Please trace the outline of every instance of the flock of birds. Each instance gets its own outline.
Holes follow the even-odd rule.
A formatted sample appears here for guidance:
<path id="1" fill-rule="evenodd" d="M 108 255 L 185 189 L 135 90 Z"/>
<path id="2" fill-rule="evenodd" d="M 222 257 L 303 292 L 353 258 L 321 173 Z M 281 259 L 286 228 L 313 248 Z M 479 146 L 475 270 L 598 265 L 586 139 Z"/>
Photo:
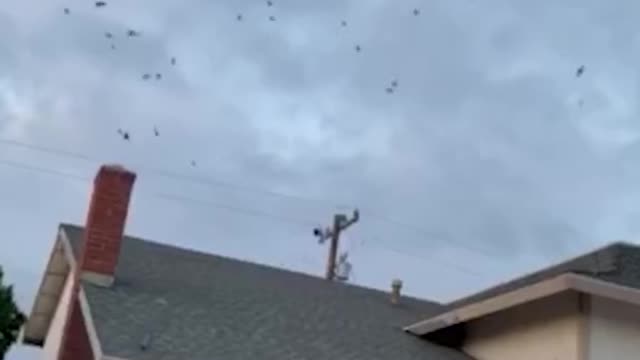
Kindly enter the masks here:
<path id="1" fill-rule="evenodd" d="M 163 76 L 160 72 L 153 73 L 145 73 L 141 75 L 142 80 L 147 81 L 153 79 L 157 80 L 161 80 Z M 125 141 L 131 141 L 131 136 L 129 131 L 119 128 L 116 133 Z M 143 34 L 141 32 L 133 29 L 128 29 L 125 33 L 126 37 L 131 38 L 139 37 Z M 105 38 L 112 41 L 110 46 L 112 50 L 116 50 L 116 47 L 113 41 L 115 37 L 114 33 L 110 32 L 105 32 L 104 34 Z M 107 6 L 107 1 L 95 1 L 95 8 L 101 8 Z M 171 66 L 176 66 L 177 61 L 176 57 L 172 57 L 168 60 Z M 156 126 L 154 126 L 153 131 L 154 136 L 156 137 L 160 136 L 160 132 Z M 72 10 L 66 6 L 63 10 L 65 15 L 70 15 Z M 191 166 L 196 167 L 196 161 L 191 159 Z"/>
<path id="2" fill-rule="evenodd" d="M 163 76 L 159 71 L 154 73 L 145 73 L 141 75 L 142 81 L 148 81 L 153 79 L 157 81 L 162 80 Z M 384 89 L 387 94 L 392 94 L 397 90 L 399 83 L 397 79 L 393 79 Z M 125 141 L 131 141 L 131 135 L 129 131 L 119 128 L 116 133 Z M 104 34 L 105 38 L 111 41 L 111 49 L 116 51 L 116 46 L 114 42 L 115 36 L 113 32 L 105 32 Z M 125 34 L 127 38 L 133 38 L 141 36 L 142 33 L 133 29 L 128 29 Z M 102 8 L 107 6 L 107 1 L 95 1 L 95 8 Z M 354 51 L 358 53 L 363 51 L 361 44 L 354 44 Z M 177 62 L 176 56 L 169 59 L 170 66 L 176 66 Z M 236 16 L 236 21 L 241 22 L 245 19 L 242 13 L 238 13 Z M 266 7 L 273 7 L 275 3 L 271 0 L 266 0 Z M 64 15 L 71 15 L 71 9 L 67 7 L 63 9 Z M 420 15 L 420 10 L 416 7 L 412 12 L 414 16 Z M 267 20 L 274 22 L 277 20 L 275 15 L 270 15 Z M 340 25 L 343 27 L 347 27 L 349 23 L 345 20 L 341 20 Z M 153 132 L 156 137 L 160 135 L 158 128 L 154 127 Z M 191 160 L 191 165 L 195 167 L 197 162 Z"/>
<path id="3" fill-rule="evenodd" d="M 141 75 L 142 80 L 147 81 L 154 79 L 158 81 L 162 79 L 162 73 L 157 72 L 155 73 L 145 73 Z M 385 87 L 384 91 L 388 94 L 393 94 L 397 89 L 399 85 L 398 80 L 394 79 Z M 131 136 L 129 132 L 122 129 L 118 129 L 117 132 L 124 141 L 131 141 Z M 134 38 L 143 35 L 139 31 L 132 29 L 128 29 L 125 34 L 129 38 Z M 579 78 L 585 73 L 585 65 L 580 65 L 575 72 L 575 76 Z M 102 8 L 107 6 L 107 1 L 95 1 L 95 8 Z M 105 32 L 104 35 L 107 39 L 112 40 L 115 38 L 114 34 L 110 32 Z M 354 47 L 355 52 L 359 53 L 363 51 L 361 44 L 355 44 Z M 176 66 L 177 62 L 176 56 L 169 59 L 170 66 Z M 236 16 L 236 20 L 241 23 L 244 18 L 242 13 L 238 13 Z M 273 7 L 275 3 L 271 0 L 266 0 L 266 7 Z M 414 8 L 412 12 L 414 16 L 420 16 L 420 9 Z M 157 127 L 153 127 L 154 136 L 158 137 L 160 133 Z M 63 11 L 65 15 L 70 15 L 72 11 L 68 8 L 64 8 Z M 340 24 L 343 28 L 348 26 L 347 20 L 342 20 Z M 277 18 L 273 15 L 269 15 L 268 20 L 274 22 Z M 115 44 L 111 41 L 111 49 L 115 51 L 116 47 Z M 580 107 L 584 104 L 581 98 L 578 103 Z M 196 162 L 191 160 L 191 166 L 196 167 Z"/>

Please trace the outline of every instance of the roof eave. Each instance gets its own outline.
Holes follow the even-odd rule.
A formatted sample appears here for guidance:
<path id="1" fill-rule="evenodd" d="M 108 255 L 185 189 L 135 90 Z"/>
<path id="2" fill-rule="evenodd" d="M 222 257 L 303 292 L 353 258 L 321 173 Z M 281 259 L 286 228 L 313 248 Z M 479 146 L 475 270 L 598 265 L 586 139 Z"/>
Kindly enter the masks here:
<path id="1" fill-rule="evenodd" d="M 640 305 L 640 290 L 600 280 L 590 277 L 573 273 L 567 273 L 487 299 L 460 307 L 434 317 L 413 324 L 405 327 L 404 331 L 420 336 L 424 335 L 458 324 L 466 322 L 491 314 L 566 291 L 571 290 L 621 301 Z"/>
<path id="2" fill-rule="evenodd" d="M 46 339 L 50 325 L 61 297 L 66 280 L 74 261 L 72 257 L 71 248 L 63 230 L 59 229 L 44 273 L 29 316 L 23 328 L 22 335 L 22 343 L 28 345 L 42 347 Z"/>
<path id="3" fill-rule="evenodd" d="M 23 337 L 22 342 L 22 344 L 27 345 L 39 347 L 43 347 L 44 345 L 44 340 L 42 339 L 37 339 L 33 338 Z"/>

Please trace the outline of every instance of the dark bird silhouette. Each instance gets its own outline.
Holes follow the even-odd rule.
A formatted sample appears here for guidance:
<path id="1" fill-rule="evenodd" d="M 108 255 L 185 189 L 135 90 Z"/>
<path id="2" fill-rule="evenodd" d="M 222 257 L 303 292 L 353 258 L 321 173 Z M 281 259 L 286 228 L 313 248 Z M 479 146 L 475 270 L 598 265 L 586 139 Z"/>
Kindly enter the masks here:
<path id="1" fill-rule="evenodd" d="M 176 58 L 174 57 L 172 57 L 170 61 L 171 65 L 174 66 L 176 65 Z"/>
<path id="2" fill-rule="evenodd" d="M 146 73 L 142 75 L 142 79 L 145 80 L 149 80 L 151 76 L 150 74 Z"/>
<path id="3" fill-rule="evenodd" d="M 160 80 L 162 78 L 162 74 L 160 73 L 156 73 L 155 75 L 155 79 L 158 80 Z"/>
<path id="4" fill-rule="evenodd" d="M 393 80 L 391 83 L 391 87 L 395 88 L 398 87 L 398 82 L 397 80 Z"/>
<path id="5" fill-rule="evenodd" d="M 242 14 L 238 14 L 236 18 L 238 20 L 236 21 L 241 21 L 243 20 L 243 16 Z"/>
<path id="6" fill-rule="evenodd" d="M 269 15 L 269 21 L 276 21 L 276 20 L 275 16 L 271 15 L 270 17 Z"/>
<path id="7" fill-rule="evenodd" d="M 109 39 L 113 38 L 113 34 L 109 32 L 105 32 L 105 37 Z"/>
<path id="8" fill-rule="evenodd" d="M 194 167 L 196 167 L 196 163 L 193 159 L 191 162 L 191 166 Z"/>
<path id="9" fill-rule="evenodd" d="M 115 44 L 111 44 L 111 48 L 112 50 L 116 50 L 116 48 Z"/>
<path id="10" fill-rule="evenodd" d="M 130 136 L 128 132 L 121 130 L 123 129 L 118 129 L 117 132 L 122 136 L 124 140 L 128 141 L 130 140 Z"/>
<path id="11" fill-rule="evenodd" d="M 392 87 L 388 87 L 384 90 L 389 94 L 390 94 L 394 92 L 394 89 Z"/>
<path id="12" fill-rule="evenodd" d="M 357 52 L 361 52 L 362 49 L 360 45 L 355 45 L 355 51 Z"/>
<path id="13" fill-rule="evenodd" d="M 266 2 L 269 7 L 273 6 L 273 2 L 271 0 L 267 0 Z"/>
<path id="14" fill-rule="evenodd" d="M 154 126 L 154 134 L 156 137 L 159 136 L 159 132 L 157 128 L 157 127 Z"/>
<path id="15" fill-rule="evenodd" d="M 69 13 L 70 15 L 70 9 L 68 8 L 64 8 L 64 14 L 68 15 Z"/>
<path id="16" fill-rule="evenodd" d="M 103 7 L 107 5 L 108 4 L 104 1 L 96 1 L 95 4 L 96 7 Z"/>
<path id="17" fill-rule="evenodd" d="M 576 71 L 576 77 L 578 77 L 582 76 L 585 70 L 585 66 L 583 65 L 581 65 Z"/>
<path id="18" fill-rule="evenodd" d="M 413 12 L 414 16 L 418 16 L 420 14 L 420 10 L 416 8 L 413 10 Z"/>
<path id="19" fill-rule="evenodd" d="M 130 37 L 137 37 L 141 34 L 140 33 L 132 29 L 128 29 L 130 30 L 127 30 L 127 36 Z"/>
<path id="20" fill-rule="evenodd" d="M 347 21 L 343 20 L 342 19 L 341 24 L 344 28 L 345 27 L 347 26 Z"/>

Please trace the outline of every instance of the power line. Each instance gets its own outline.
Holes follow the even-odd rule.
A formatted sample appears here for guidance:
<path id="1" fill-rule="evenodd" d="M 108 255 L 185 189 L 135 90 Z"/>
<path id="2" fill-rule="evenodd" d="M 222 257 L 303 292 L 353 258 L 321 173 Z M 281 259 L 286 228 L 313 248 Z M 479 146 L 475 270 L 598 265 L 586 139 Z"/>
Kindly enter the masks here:
<path id="1" fill-rule="evenodd" d="M 445 260 L 436 256 L 433 256 L 428 258 L 429 261 L 437 262 L 444 265 L 449 266 L 467 274 L 479 277 L 481 276 L 477 271 L 472 270 L 467 267 L 455 262 Z M 420 256 L 408 251 L 401 250 L 397 248 L 386 245 L 383 246 L 378 244 L 374 244 L 373 246 L 383 250 L 392 252 L 402 256 L 404 256 L 420 260 L 426 260 L 427 258 Z"/>
<path id="2" fill-rule="evenodd" d="M 356 207 L 343 204 L 336 204 L 329 201 L 307 197 L 247 186 L 240 185 L 208 176 L 206 177 L 182 174 L 163 169 L 153 168 L 143 165 L 138 164 L 138 168 L 155 175 L 175 180 L 190 182 L 213 187 L 220 187 L 270 196 L 280 198 L 310 203 L 322 204 L 338 208 L 353 208 Z M 412 224 L 396 220 L 380 214 L 365 209 L 362 213 L 366 213 L 368 218 L 374 218 L 378 220 L 392 225 L 410 230 L 422 237 L 432 242 L 435 241 L 443 244 L 452 245 L 490 258 L 496 255 L 483 248 L 475 246 L 453 239 L 445 237 L 441 235 Z M 80 153 L 57 149 L 7 138 L 0 138 L 0 144 L 24 148 L 30 150 L 86 161 L 93 163 L 99 163 L 104 162 L 96 158 Z"/>
<path id="3" fill-rule="evenodd" d="M 314 203 L 320 203 L 326 205 L 341 207 L 350 207 L 346 205 L 335 204 L 325 200 L 311 198 L 274 191 L 266 189 L 260 189 L 249 186 L 244 186 L 210 177 L 206 177 L 182 174 L 163 169 L 153 168 L 144 165 L 136 164 L 138 168 L 144 171 L 163 177 L 181 181 L 186 181 L 205 185 L 229 188 L 255 193 L 299 201 Z M 11 146 L 19 147 L 40 152 L 96 163 L 103 162 L 94 157 L 79 153 L 32 144 L 12 139 L 0 138 L 0 143 Z"/>
<path id="4" fill-rule="evenodd" d="M 251 216 L 269 218 L 290 223 L 293 224 L 305 226 L 310 228 L 317 225 L 309 220 L 278 215 L 264 211 L 220 203 L 218 202 L 212 202 L 208 200 L 202 200 L 184 197 L 171 194 L 161 193 L 152 194 L 159 198 L 181 202 L 189 202 L 206 206 L 211 206 L 228 211 L 240 213 Z"/>
<path id="5" fill-rule="evenodd" d="M 187 202 L 206 205 L 233 212 L 241 213 L 247 215 L 253 216 L 266 217 L 299 225 L 310 227 L 317 225 L 309 220 L 276 215 L 271 213 L 259 210 L 235 206 L 217 202 L 201 200 L 165 193 L 152 193 L 142 190 L 142 193 L 157 198 L 182 202 Z M 88 177 L 64 172 L 46 168 L 29 165 L 13 161 L 2 159 L 0 164 L 3 165 L 60 177 L 70 180 L 74 180 L 86 183 L 92 180 Z M 135 191 L 140 193 L 140 190 Z"/>
<path id="6" fill-rule="evenodd" d="M 84 183 L 92 180 L 88 177 L 64 172 L 56 170 L 33 166 L 27 164 L 4 159 L 0 160 L 0 164 L 7 166 L 46 174 L 51 175 L 63 177 L 72 180 L 80 181 Z"/>
<path id="7" fill-rule="evenodd" d="M 165 193 L 154 193 L 142 191 L 143 194 L 153 197 L 170 201 L 195 203 L 249 216 L 268 218 L 306 227 L 310 227 L 316 225 L 312 221 L 298 218 L 283 216 L 261 210 L 231 205 L 205 200 L 201 200 Z M 91 179 L 88 177 L 37 166 L 28 165 L 23 163 L 2 159 L 0 165 L 12 167 L 35 172 L 43 174 L 57 176 L 69 180 L 80 181 L 84 183 L 90 183 Z M 376 244 L 373 246 L 386 251 L 390 251 L 405 256 L 426 260 L 426 259 L 411 253 L 399 250 L 395 248 L 380 244 Z M 455 264 L 444 261 L 440 259 L 435 259 L 435 261 L 454 267 L 468 274 L 476 276 L 480 276 L 478 273 Z M 140 193 L 140 189 L 135 191 Z M 432 258 L 428 260 L 434 261 Z"/>

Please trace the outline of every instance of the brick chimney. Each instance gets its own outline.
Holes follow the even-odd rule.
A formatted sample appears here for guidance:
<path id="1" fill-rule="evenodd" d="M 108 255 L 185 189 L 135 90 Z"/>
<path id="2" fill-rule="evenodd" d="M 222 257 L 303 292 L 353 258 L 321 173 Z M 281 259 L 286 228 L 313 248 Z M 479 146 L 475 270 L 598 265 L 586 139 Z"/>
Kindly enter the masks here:
<path id="1" fill-rule="evenodd" d="M 94 179 L 94 186 L 85 227 L 82 253 L 80 261 L 81 278 L 101 286 L 110 286 L 113 282 L 123 237 L 132 189 L 136 178 L 136 174 L 119 165 L 102 165 Z"/>

